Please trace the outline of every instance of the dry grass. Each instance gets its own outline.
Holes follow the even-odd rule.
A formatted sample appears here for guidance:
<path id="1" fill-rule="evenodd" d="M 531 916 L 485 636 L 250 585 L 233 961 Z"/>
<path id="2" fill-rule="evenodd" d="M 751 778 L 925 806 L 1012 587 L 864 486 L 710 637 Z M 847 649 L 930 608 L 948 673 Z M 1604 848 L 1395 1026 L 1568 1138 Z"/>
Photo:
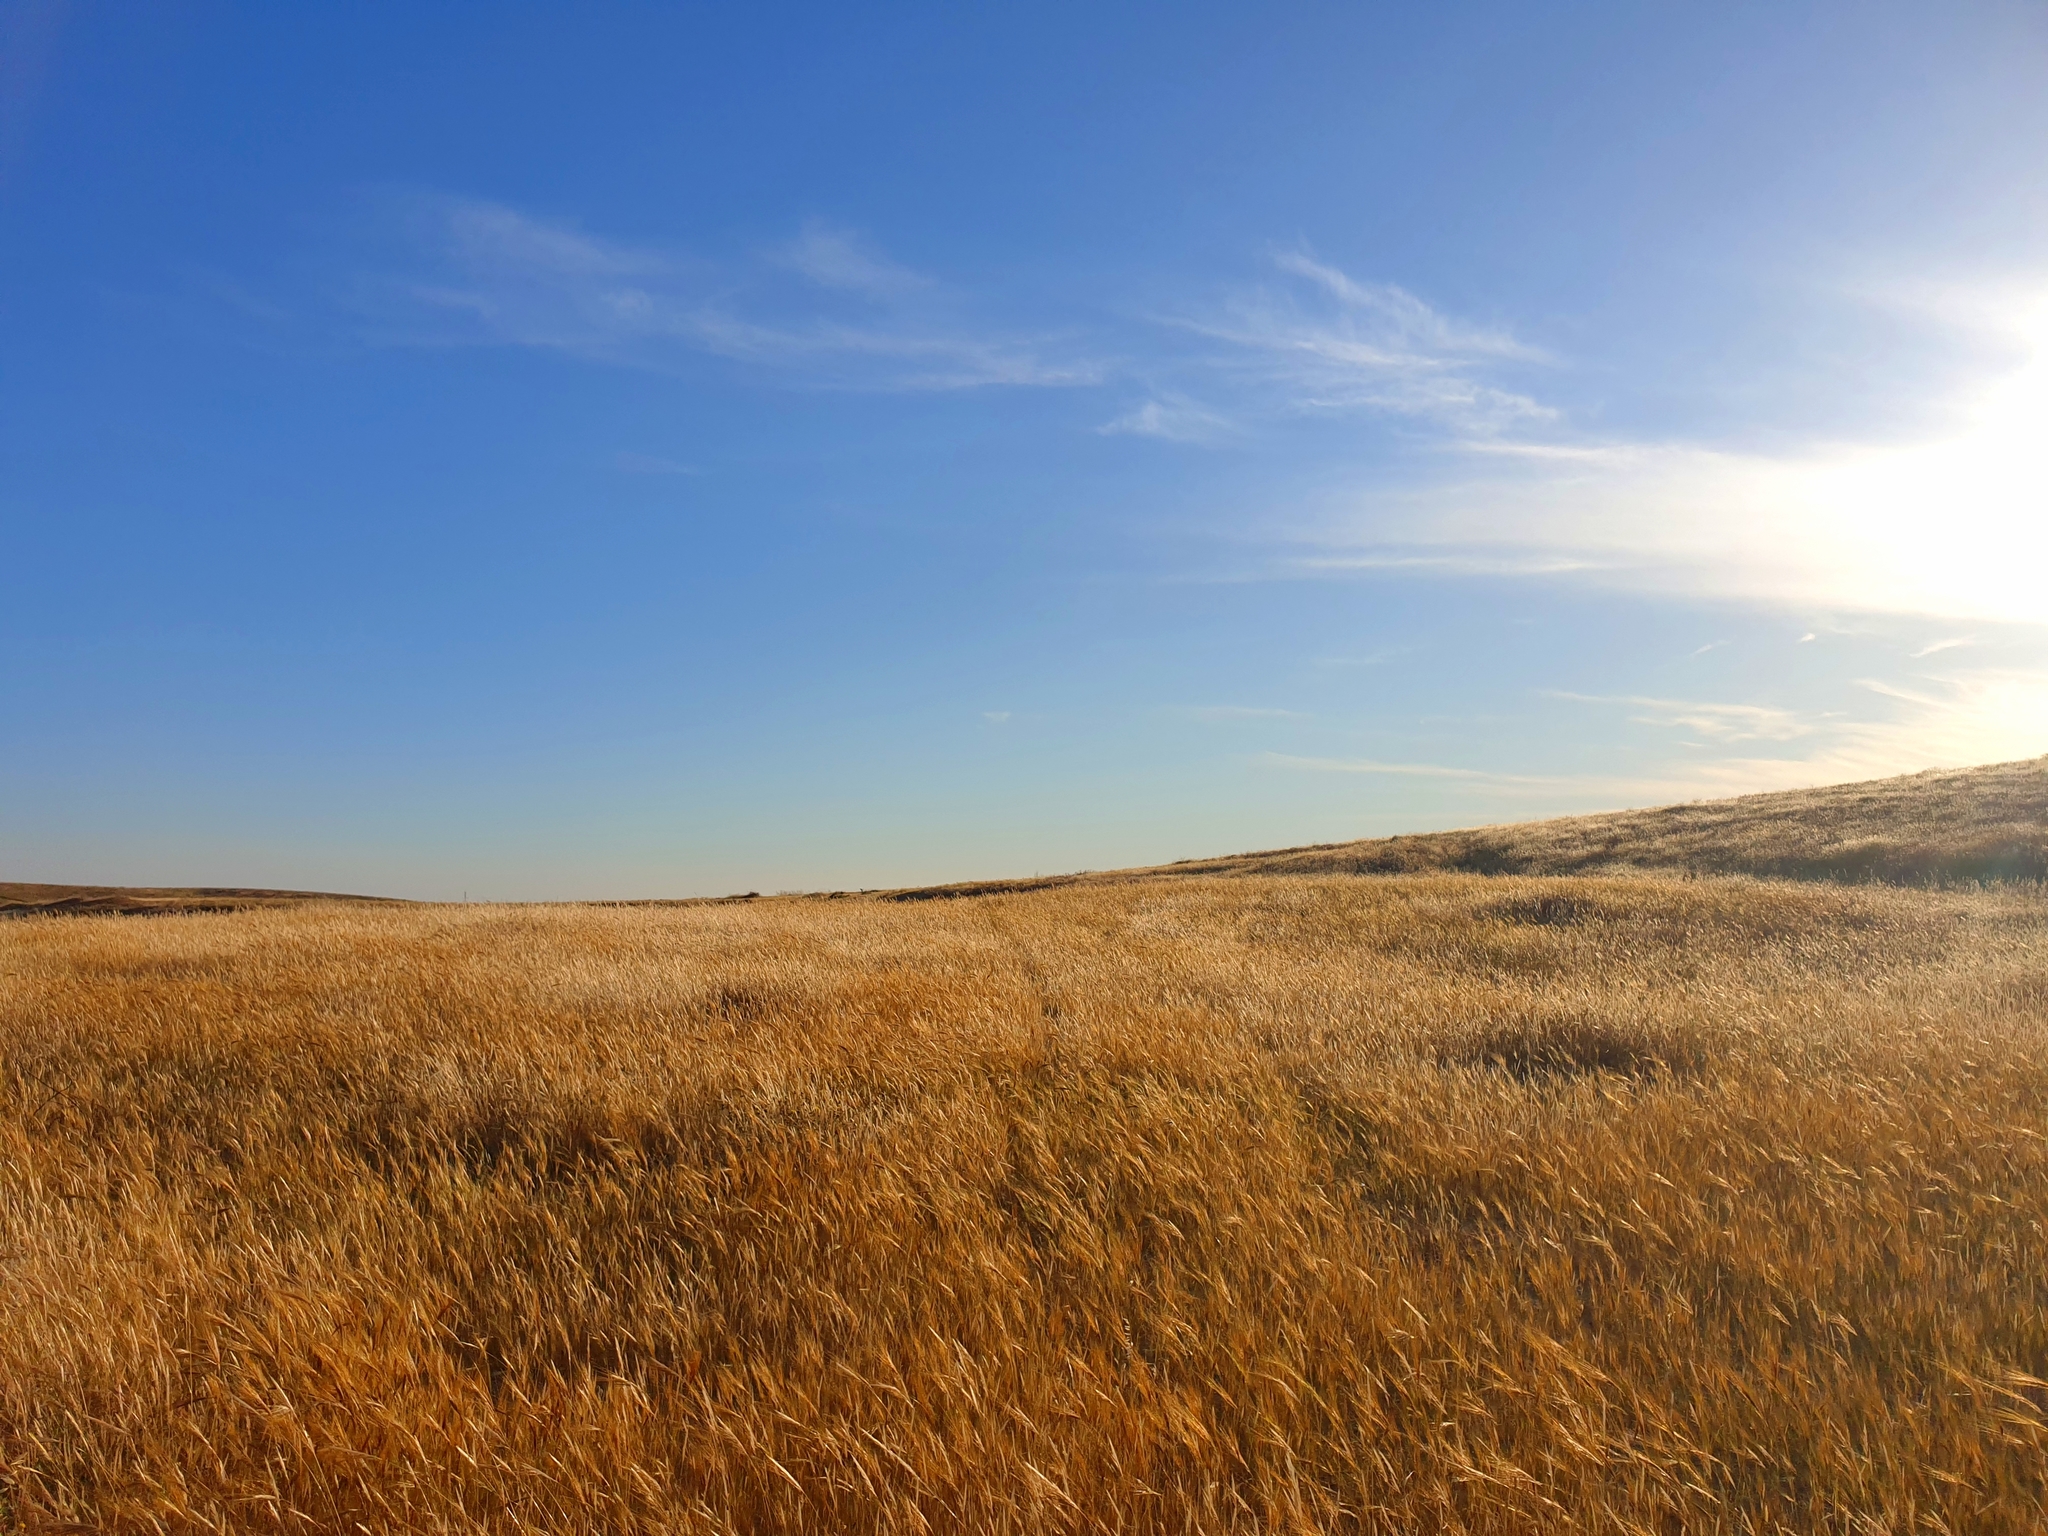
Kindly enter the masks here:
<path id="1" fill-rule="evenodd" d="M 355 903 L 381 901 L 385 898 L 253 888 L 195 887 L 161 888 L 88 886 L 22 882 L 0 882 L 0 918 L 45 915 L 87 915 L 110 914 L 149 915 L 177 912 L 221 912 L 300 905 L 310 901 Z"/>
<path id="2" fill-rule="evenodd" d="M 2048 904 L 2039 893 L 1433 876 L 1186 879 L 934 903 L 787 901 L 680 909 L 326 907 L 148 919 L 30 919 L 0 926 L 0 1518 L 25 1530 L 1382 1531 L 2039 1532 L 2048 1518 Z"/>
<path id="3" fill-rule="evenodd" d="M 1998 765 L 1590 816 L 1255 853 L 1169 866 L 1160 873 L 1407 873 L 1445 871 L 1550 875 L 1649 870 L 1921 885 L 2048 880 L 2048 757 Z"/>

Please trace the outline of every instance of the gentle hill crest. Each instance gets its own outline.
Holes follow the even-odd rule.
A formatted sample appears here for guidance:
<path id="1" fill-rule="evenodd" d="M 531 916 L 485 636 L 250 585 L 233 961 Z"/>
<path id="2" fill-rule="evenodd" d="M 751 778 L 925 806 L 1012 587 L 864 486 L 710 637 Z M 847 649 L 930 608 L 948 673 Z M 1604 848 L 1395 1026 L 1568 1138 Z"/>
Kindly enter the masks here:
<path id="1" fill-rule="evenodd" d="M 1174 873 L 1392 873 L 1436 870 L 1553 875 L 1613 871 L 1660 871 L 1900 884 L 2048 879 L 2048 756 L 2009 763 L 1654 808 L 1238 855 L 1165 866 Z"/>
<path id="2" fill-rule="evenodd" d="M 1469 873 L 1542 875 L 1660 872 L 1915 885 L 2048 880 L 2048 756 L 2002 764 L 1644 809 L 1261 851 L 1138 869 L 1027 880 L 989 881 L 882 893 L 886 899 L 908 901 L 1004 893 L 1083 882 L 1199 875 Z"/>
<path id="3" fill-rule="evenodd" d="M 297 905 L 309 902 L 396 902 L 396 898 L 250 888 L 193 887 L 189 888 L 134 888 L 0 881 L 0 917 L 48 914 L 143 914 L 185 912 L 216 912 Z"/>
<path id="4" fill-rule="evenodd" d="M 1435 872 L 1540 875 L 1658 872 L 1903 885 L 2048 881 L 2048 756 L 2016 762 L 1650 808 L 1252 852 L 1131 869 L 884 890 L 822 893 L 805 899 L 860 899 L 911 902 L 1009 894 L 1083 884 L 1207 875 L 1404 874 Z M 246 888 L 132 888 L 0 882 L 0 915 L 197 912 L 285 906 L 317 901 L 386 902 L 397 898 Z M 664 907 L 756 900 L 752 894 L 596 904 Z"/>

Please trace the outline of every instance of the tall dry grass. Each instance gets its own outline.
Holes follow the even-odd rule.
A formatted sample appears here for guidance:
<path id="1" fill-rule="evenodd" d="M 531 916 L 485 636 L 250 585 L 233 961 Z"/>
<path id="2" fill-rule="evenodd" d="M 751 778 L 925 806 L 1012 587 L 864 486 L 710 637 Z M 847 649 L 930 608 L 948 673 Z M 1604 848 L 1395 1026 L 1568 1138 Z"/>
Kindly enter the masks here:
<path id="1" fill-rule="evenodd" d="M 32 1530 L 1310 1531 L 2039 1532 L 2048 1514 L 2048 907 L 2039 896 L 1642 881 L 1200 879 L 916 905 L 801 900 L 685 909 L 333 908 L 148 919 L 29 919 L 0 926 L 0 1523 Z"/>
<path id="2" fill-rule="evenodd" d="M 1976 883 L 2048 882 L 2048 756 L 2016 762 L 1645 809 L 1187 861 L 1155 873 L 1378 874 L 1436 871 L 1556 875 L 1648 871 L 1937 886 Z"/>

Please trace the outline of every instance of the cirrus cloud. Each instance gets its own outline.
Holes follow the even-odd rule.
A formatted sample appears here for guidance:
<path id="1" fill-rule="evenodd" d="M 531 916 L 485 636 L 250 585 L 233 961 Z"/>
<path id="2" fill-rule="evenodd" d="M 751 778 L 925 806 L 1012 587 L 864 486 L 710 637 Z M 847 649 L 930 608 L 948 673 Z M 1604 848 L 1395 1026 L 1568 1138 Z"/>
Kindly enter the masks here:
<path id="1" fill-rule="evenodd" d="M 818 387 L 886 391 L 942 391 L 996 386 L 1069 387 L 1099 382 L 1104 367 L 1062 335 L 1014 333 L 978 323 L 962 300 L 934 281 L 893 261 L 853 233 L 815 222 L 757 262 L 726 266 L 593 234 L 489 201 L 413 194 L 394 200 L 407 238 L 404 274 L 357 278 L 352 302 L 370 323 L 372 339 L 395 345 L 504 345 L 554 350 L 592 362 L 660 370 L 675 368 L 690 354 L 727 358 Z"/>

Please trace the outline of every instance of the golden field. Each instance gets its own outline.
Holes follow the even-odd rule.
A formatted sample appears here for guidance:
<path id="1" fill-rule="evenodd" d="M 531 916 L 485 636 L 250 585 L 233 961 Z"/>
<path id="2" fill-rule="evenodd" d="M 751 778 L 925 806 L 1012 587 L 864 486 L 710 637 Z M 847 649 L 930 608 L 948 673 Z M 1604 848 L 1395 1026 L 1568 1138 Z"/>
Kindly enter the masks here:
<path id="1" fill-rule="evenodd" d="M 2012 762 L 1657 807 L 1188 860 L 1150 870 L 1116 872 L 1107 878 L 1228 874 L 1408 874 L 1430 872 L 1541 875 L 1668 873 L 1930 886 L 2048 882 L 2048 756 Z M 1072 876 L 1027 883 L 1044 887 L 1106 877 Z"/>
<path id="2" fill-rule="evenodd" d="M 945 901 L 787 899 L 678 907 L 421 907 L 323 904 L 202 916 L 25 918 L 0 925 L 0 1526 L 30 1531 L 1189 1531 L 2040 1532 L 2048 1519 L 2048 908 L 2039 888 L 1933 891 L 1721 880 L 1299 875 L 1159 877 Z"/>

